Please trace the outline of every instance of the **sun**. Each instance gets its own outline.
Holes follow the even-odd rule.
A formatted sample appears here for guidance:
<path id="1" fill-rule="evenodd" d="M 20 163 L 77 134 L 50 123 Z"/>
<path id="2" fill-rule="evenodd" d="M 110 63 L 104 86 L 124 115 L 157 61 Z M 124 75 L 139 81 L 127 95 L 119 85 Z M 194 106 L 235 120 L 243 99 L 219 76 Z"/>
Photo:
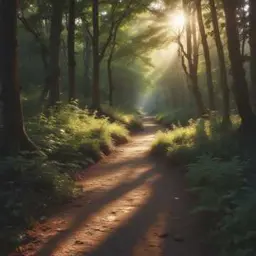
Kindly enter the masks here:
<path id="1" fill-rule="evenodd" d="M 168 18 L 168 22 L 171 28 L 176 31 L 181 31 L 184 27 L 186 23 L 186 18 L 183 12 L 179 11 L 181 12 L 176 12 L 169 15 Z"/>

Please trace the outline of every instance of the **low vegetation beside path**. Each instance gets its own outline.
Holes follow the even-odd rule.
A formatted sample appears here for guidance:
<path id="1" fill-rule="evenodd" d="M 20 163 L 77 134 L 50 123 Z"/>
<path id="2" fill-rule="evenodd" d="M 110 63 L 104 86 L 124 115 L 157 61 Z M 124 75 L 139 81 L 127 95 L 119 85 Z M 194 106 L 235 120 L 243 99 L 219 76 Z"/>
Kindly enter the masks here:
<path id="1" fill-rule="evenodd" d="M 193 208 L 193 213 L 204 213 L 207 218 L 207 223 L 210 227 L 210 231 L 209 241 L 219 250 L 218 255 L 233 255 L 241 256 L 254 255 L 256 248 L 255 240 L 256 238 L 256 223 L 254 214 L 256 209 L 256 193 L 254 169 L 255 169 L 256 145 L 254 137 L 249 138 L 239 137 L 237 130 L 240 124 L 240 119 L 236 116 L 232 116 L 232 128 L 227 132 L 222 131 L 220 118 L 214 117 L 209 120 L 202 119 L 191 121 L 189 125 L 185 127 L 179 126 L 170 131 L 163 132 L 159 132 L 152 146 L 151 151 L 153 155 L 163 156 L 167 158 L 172 165 L 187 166 L 187 177 L 191 191 L 198 197 L 198 204 Z"/>
<path id="2" fill-rule="evenodd" d="M 58 111 L 50 111 L 50 115 L 41 114 L 28 120 L 26 124 L 27 130 L 31 138 L 39 148 L 41 152 L 40 156 L 26 152 L 22 152 L 19 157 L 14 158 L 10 157 L 0 159 L 0 202 L 3 207 L 0 216 L 0 240 L 5 240 L 6 244 L 17 245 L 23 239 L 19 232 L 24 227 L 31 225 L 37 218 L 42 216 L 50 206 L 63 203 L 79 195 L 80 190 L 75 184 L 74 180 L 79 179 L 81 171 L 99 160 L 104 156 L 109 154 L 113 150 L 115 146 L 128 142 L 130 131 L 127 129 L 135 127 L 135 121 L 142 127 L 142 123 L 138 117 L 129 116 L 130 119 L 118 112 L 117 116 L 107 117 L 98 118 L 96 113 L 92 114 L 86 109 L 81 109 L 74 105 L 62 105 Z M 120 122 L 120 118 L 127 119 L 127 123 Z M 110 113 L 117 113 L 113 108 Z"/>
<path id="3" fill-rule="evenodd" d="M 126 113 L 124 111 L 112 108 L 112 107 L 107 106 L 103 106 L 102 108 L 103 112 L 109 119 L 122 124 L 129 130 L 132 132 L 142 131 L 143 129 L 143 123 L 141 117 L 143 114 L 138 110 Z"/>

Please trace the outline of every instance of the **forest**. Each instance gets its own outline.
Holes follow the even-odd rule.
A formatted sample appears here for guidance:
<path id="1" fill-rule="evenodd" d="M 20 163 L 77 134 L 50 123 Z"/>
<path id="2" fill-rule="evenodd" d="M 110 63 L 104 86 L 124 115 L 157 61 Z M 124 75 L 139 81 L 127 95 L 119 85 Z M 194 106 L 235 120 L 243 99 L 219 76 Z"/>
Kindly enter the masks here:
<path id="1" fill-rule="evenodd" d="M 122 256 L 174 255 L 217 256 L 256 256 L 256 178 L 255 174 L 256 148 L 256 0 L 43 0 L 0 0 L 0 237 L 0 255 L 7 256 L 59 255 Z"/>

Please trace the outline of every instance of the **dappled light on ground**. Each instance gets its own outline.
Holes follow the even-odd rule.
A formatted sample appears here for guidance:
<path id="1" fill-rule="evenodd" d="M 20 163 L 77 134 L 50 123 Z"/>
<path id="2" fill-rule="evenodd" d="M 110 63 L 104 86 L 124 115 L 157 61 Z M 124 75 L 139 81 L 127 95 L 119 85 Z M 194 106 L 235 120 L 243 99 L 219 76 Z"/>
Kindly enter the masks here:
<path id="1" fill-rule="evenodd" d="M 151 119 L 145 119 L 145 132 L 134 137 L 133 141 L 127 145 L 121 147 L 113 154 L 88 170 L 84 180 L 80 182 L 84 189 L 84 195 L 65 209 L 55 217 L 36 227 L 30 234 L 33 238 L 31 243 L 24 246 L 25 255 L 30 256 L 34 255 L 43 256 L 49 255 L 54 256 L 80 256 L 85 255 L 98 256 L 126 256 L 191 255 L 200 256 L 200 244 L 197 236 L 192 228 L 194 221 L 189 214 L 187 202 L 188 198 L 183 186 L 181 175 L 170 172 L 164 164 L 155 163 L 147 154 L 158 127 L 152 123 Z M 182 237 L 177 241 L 177 236 Z"/>

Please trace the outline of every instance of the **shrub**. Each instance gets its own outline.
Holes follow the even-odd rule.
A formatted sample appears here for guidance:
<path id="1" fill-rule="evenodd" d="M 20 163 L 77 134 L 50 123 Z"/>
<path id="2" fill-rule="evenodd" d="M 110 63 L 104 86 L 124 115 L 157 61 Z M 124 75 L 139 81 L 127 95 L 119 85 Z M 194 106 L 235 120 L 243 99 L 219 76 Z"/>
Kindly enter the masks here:
<path id="1" fill-rule="evenodd" d="M 112 108 L 108 106 L 103 106 L 103 112 L 105 116 L 109 117 L 111 121 L 119 122 L 120 123 L 126 126 L 126 128 L 133 132 L 139 131 L 143 130 L 143 123 L 140 117 L 143 114 L 140 112 L 131 113 L 127 114 L 117 109 Z"/>
<path id="2" fill-rule="evenodd" d="M 240 123 L 240 119 L 236 116 L 232 116 L 232 129 L 223 132 L 219 116 L 207 120 L 199 120 L 192 122 L 186 127 L 175 127 L 174 131 L 159 132 L 152 146 L 152 153 L 163 155 L 173 163 L 188 165 L 187 179 L 188 179 L 191 191 L 195 193 L 198 199 L 198 203 L 193 210 L 194 213 L 203 212 L 212 214 L 206 215 L 209 223 L 210 220 L 210 236 L 211 242 L 220 250 L 216 255 L 226 256 L 230 255 L 245 256 L 251 256 L 255 255 L 256 247 L 255 241 L 256 237 L 256 217 L 255 219 L 256 203 L 255 178 L 254 174 L 255 160 L 255 139 L 251 137 L 245 140 L 238 135 L 235 131 L 238 127 Z"/>
<path id="3" fill-rule="evenodd" d="M 15 246 L 19 243 L 18 235 L 22 230 L 24 228 L 33 224 L 34 219 L 44 215 L 49 206 L 60 204 L 74 197 L 80 193 L 80 189 L 76 187 L 74 181 L 66 174 L 61 172 L 59 167 L 53 163 L 48 162 L 43 158 L 38 158 L 30 160 L 22 155 L 17 158 L 8 158 L 0 159 L 0 202 L 1 206 L 0 219 L 0 227 L 1 225 L 0 238 L 1 244 L 5 245 L 7 249 L 13 245 Z M 4 248 L 1 247 L 1 252 L 3 253 Z"/>
<path id="4" fill-rule="evenodd" d="M 29 135 L 33 140 L 45 154 L 45 158 L 39 158 L 29 159 L 32 155 L 26 155 L 26 151 L 17 158 L 10 158 L 0 159 L 0 204 L 4 207 L 0 214 L 0 224 L 1 228 L 0 239 L 5 240 L 4 244 L 9 244 L 10 240 L 16 245 L 19 241 L 17 235 L 21 229 L 33 223 L 34 218 L 41 217 L 37 214 L 42 214 L 51 206 L 62 203 L 76 196 L 81 191 L 76 186 L 74 181 L 78 176 L 79 172 L 101 158 L 102 156 L 110 153 L 114 146 L 128 141 L 129 137 L 129 132 L 122 124 L 115 122 L 111 122 L 105 117 L 98 118 L 96 113 L 91 114 L 87 109 L 83 110 L 72 104 L 73 105 L 60 105 L 55 109 L 51 109 L 47 115 L 43 114 L 30 119 L 26 124 Z"/>
<path id="5" fill-rule="evenodd" d="M 197 157 L 203 154 L 207 153 L 211 153 L 215 157 L 219 157 L 223 159 L 229 159 L 233 157 L 239 150 L 239 145 L 237 140 L 234 140 L 234 135 L 232 132 L 226 133 L 221 133 L 221 121 L 217 118 L 213 118 L 210 120 L 199 119 L 195 121 L 190 121 L 190 125 L 185 127 L 174 127 L 173 131 L 161 132 L 157 134 L 156 139 L 153 143 L 151 151 L 154 155 L 155 153 L 162 154 L 164 153 L 173 164 L 187 164 L 194 161 Z M 233 125 L 236 126 L 236 123 Z"/>
<path id="6" fill-rule="evenodd" d="M 249 186 L 245 176 L 246 163 L 241 162 L 237 156 L 228 161 L 223 161 L 206 155 L 199 157 L 197 162 L 189 165 L 187 177 L 192 188 L 191 190 L 197 192 L 199 204 L 195 207 L 193 212 L 212 212 L 216 213 L 218 217 L 212 227 L 211 238 L 221 251 L 218 255 L 239 255 L 249 256 L 254 255 L 256 248 L 255 240 L 256 238 L 256 221 L 255 217 L 256 205 L 256 192 L 254 188 Z"/>
<path id="7" fill-rule="evenodd" d="M 214 237 L 217 242 L 219 248 L 221 248 L 221 255 L 251 256 L 255 255 L 256 247 L 255 241 L 256 239 L 256 220 L 255 216 L 256 206 L 256 192 L 254 188 L 245 187 L 245 188 L 241 190 L 238 196 L 234 198 L 231 202 L 233 207 L 228 209 L 223 217 L 219 222 L 216 227 L 214 234 L 213 232 Z"/>
<path id="8" fill-rule="evenodd" d="M 114 145 L 127 142 L 129 138 L 128 130 L 120 124 L 114 123 L 110 123 L 107 118 L 97 118 L 96 113 L 91 115 L 87 109 L 83 110 L 74 105 L 62 105 L 58 111 L 51 111 L 50 115 L 47 117 L 43 114 L 31 120 L 27 125 L 28 130 L 32 138 L 51 159 L 61 162 L 68 162 L 77 160 L 81 161 L 90 163 L 92 158 L 95 161 L 99 160 L 103 154 L 109 154 Z"/>
<path id="9" fill-rule="evenodd" d="M 204 155 L 199 157 L 197 161 L 188 165 L 188 171 L 187 176 L 190 186 L 195 191 L 197 191 L 199 198 L 199 205 L 194 211 L 198 211 L 202 210 L 220 212 L 227 206 L 227 202 L 230 201 L 243 185 L 243 171 L 244 165 L 237 157 L 233 157 L 230 161 L 223 161 L 217 158 L 213 158 L 212 156 L 208 155 Z"/>
<path id="10" fill-rule="evenodd" d="M 170 111 L 172 112 L 167 112 L 161 113 L 156 116 L 156 120 L 161 124 L 168 127 L 177 126 L 184 126 L 189 125 L 190 121 L 189 120 L 194 117 L 195 117 L 194 113 L 190 111 L 185 111 L 182 109 L 178 109 L 174 110 Z"/>

